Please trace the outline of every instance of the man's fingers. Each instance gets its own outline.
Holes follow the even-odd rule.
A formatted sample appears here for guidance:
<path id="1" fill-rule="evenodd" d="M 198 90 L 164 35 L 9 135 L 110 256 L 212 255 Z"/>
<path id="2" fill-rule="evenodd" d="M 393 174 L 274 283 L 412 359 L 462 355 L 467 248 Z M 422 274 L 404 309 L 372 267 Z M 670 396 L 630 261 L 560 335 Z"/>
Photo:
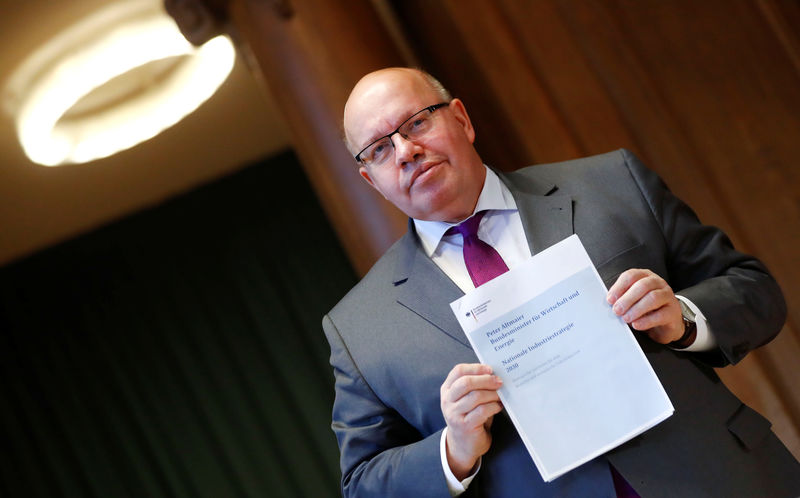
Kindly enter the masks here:
<path id="1" fill-rule="evenodd" d="M 662 307 L 657 310 L 653 311 L 642 316 L 630 323 L 633 328 L 640 331 L 646 331 L 655 327 L 666 325 L 669 323 L 670 316 L 667 307 Z M 651 335 L 651 339 L 657 339 Z"/>
<path id="2" fill-rule="evenodd" d="M 491 374 L 491 367 L 479 364 L 460 364 L 453 368 L 440 388 L 442 412 L 449 429 L 447 435 L 447 461 L 456 476 L 466 476 L 479 457 L 487 451 L 491 443 L 489 428 L 492 417 L 502 409 L 497 390 L 502 384 L 500 378 Z"/>
<path id="3" fill-rule="evenodd" d="M 474 390 L 463 396 L 455 402 L 449 403 L 446 406 L 446 411 L 451 412 L 455 417 L 462 416 L 470 412 L 480 405 L 496 402 L 499 402 L 499 396 L 495 390 Z"/>
<path id="4" fill-rule="evenodd" d="M 649 270 L 639 269 L 633 268 L 635 269 L 630 269 L 620 274 L 616 281 L 609 290 L 607 294 L 607 301 L 612 305 L 637 281 L 651 273 Z"/>
<path id="5" fill-rule="evenodd" d="M 486 424 L 491 418 L 502 410 L 502 404 L 498 401 L 481 404 L 477 406 L 464 416 L 464 425 L 467 427 L 481 427 L 488 431 Z"/>
<path id="6" fill-rule="evenodd" d="M 471 364 L 459 364 L 454 367 L 451 370 L 442 385 L 442 389 L 449 389 L 452 384 L 461 377 L 469 375 L 484 375 L 492 373 L 492 369 L 487 365 L 476 363 Z"/>
<path id="7" fill-rule="evenodd" d="M 649 291 L 624 312 L 621 316 L 626 323 L 632 323 L 645 317 L 669 304 L 675 297 L 671 290 L 661 288 Z"/>
<path id="8" fill-rule="evenodd" d="M 447 425 L 454 431 L 454 437 L 460 439 L 467 434 L 488 430 L 487 422 L 496 414 L 500 412 L 503 407 L 499 399 L 476 405 L 466 412 L 452 413 L 444 413 Z"/>
<path id="9" fill-rule="evenodd" d="M 643 277 L 632 283 L 622 295 L 618 297 L 613 306 L 614 312 L 620 316 L 625 313 L 634 305 L 647 295 L 650 291 L 665 287 L 666 283 L 656 275 L 652 274 Z"/>
<path id="10" fill-rule="evenodd" d="M 646 331 L 650 338 L 656 342 L 666 344 L 678 338 L 682 332 L 682 322 L 680 318 L 680 307 L 672 289 L 663 278 L 649 270 L 637 269 L 632 269 L 623 272 L 609 291 L 607 295 L 608 302 L 612 304 L 614 313 L 635 329 L 641 331 Z"/>
<path id="11" fill-rule="evenodd" d="M 502 381 L 496 375 L 474 375 L 462 376 L 455 380 L 448 389 L 444 389 L 442 393 L 443 400 L 451 402 L 455 402 L 474 391 L 488 390 L 492 391 L 496 390 L 502 385 Z"/>

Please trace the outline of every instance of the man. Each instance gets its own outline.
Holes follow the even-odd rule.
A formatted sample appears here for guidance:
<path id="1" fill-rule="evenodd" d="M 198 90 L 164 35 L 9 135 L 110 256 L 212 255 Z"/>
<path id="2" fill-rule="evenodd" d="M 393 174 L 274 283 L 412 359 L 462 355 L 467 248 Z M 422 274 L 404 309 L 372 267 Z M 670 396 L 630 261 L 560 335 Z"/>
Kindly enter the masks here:
<path id="1" fill-rule="evenodd" d="M 368 74 L 354 87 L 343 112 L 345 136 L 364 180 L 410 217 L 409 230 L 323 320 L 337 383 L 332 425 L 340 444 L 343 494 L 350 496 L 599 496 L 634 493 L 644 496 L 794 496 L 800 493 L 800 466 L 769 430 L 770 423 L 745 406 L 724 388 L 709 366 L 733 363 L 777 334 L 785 319 L 785 304 L 778 286 L 758 260 L 735 251 L 722 232 L 699 223 L 693 213 L 626 150 L 560 164 L 534 166 L 507 175 L 486 168 L 472 145 L 476 136 L 463 102 L 452 98 L 434 78 L 415 69 L 391 68 Z M 629 324 L 676 408 L 674 415 L 645 434 L 549 483 L 543 482 L 496 395 L 502 383 L 487 366 L 479 364 L 447 304 L 481 282 L 478 269 L 464 257 L 462 235 L 449 229 L 474 216 L 479 238 L 488 243 L 508 268 L 576 232 L 608 286 L 608 305 Z"/>

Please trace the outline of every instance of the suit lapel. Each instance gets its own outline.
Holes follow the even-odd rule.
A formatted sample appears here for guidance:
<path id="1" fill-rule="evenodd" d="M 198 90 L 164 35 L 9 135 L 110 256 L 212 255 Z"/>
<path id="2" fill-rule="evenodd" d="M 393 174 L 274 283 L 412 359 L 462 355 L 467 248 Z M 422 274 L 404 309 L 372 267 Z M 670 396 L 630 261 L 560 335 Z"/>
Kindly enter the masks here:
<path id="1" fill-rule="evenodd" d="M 564 195 L 543 196 L 515 195 L 515 197 L 531 254 L 535 254 L 568 237 L 573 234 L 572 215 L 572 201 L 571 197 Z"/>
<path id="2" fill-rule="evenodd" d="M 498 173 L 499 177 L 509 189 L 516 202 L 531 254 L 535 254 L 568 237 L 574 233 L 572 199 L 569 195 L 557 194 L 558 188 L 553 184 L 540 183 L 527 175 Z"/>
<path id="3" fill-rule="evenodd" d="M 464 295 L 461 291 L 424 252 L 416 237 L 413 227 L 413 222 L 410 222 L 409 233 L 407 233 L 400 248 L 400 256 L 393 283 L 397 290 L 397 301 L 465 346 L 471 348 L 467 339 L 450 308 L 450 303 Z"/>

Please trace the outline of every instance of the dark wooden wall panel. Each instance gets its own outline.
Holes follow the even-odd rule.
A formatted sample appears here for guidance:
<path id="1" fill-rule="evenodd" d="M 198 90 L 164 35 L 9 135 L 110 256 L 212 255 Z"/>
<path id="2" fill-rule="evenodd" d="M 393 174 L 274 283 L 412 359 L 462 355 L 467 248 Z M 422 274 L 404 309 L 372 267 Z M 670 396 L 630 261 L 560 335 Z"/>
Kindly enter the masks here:
<path id="1" fill-rule="evenodd" d="M 596 3 L 574 0 L 425 1 L 407 0 L 391 2 L 422 64 L 465 101 L 479 134 L 475 143 L 487 163 L 512 170 L 530 163 L 554 161 L 626 147 L 631 148 L 665 179 L 674 191 L 694 207 L 703 221 L 722 227 L 738 247 L 759 257 L 770 267 L 785 292 L 791 314 L 780 338 L 736 366 L 719 372 L 732 389 L 772 420 L 776 431 L 800 457 L 800 360 L 800 167 L 800 40 L 794 27 L 800 25 L 800 4 L 787 0 L 721 0 L 705 1 L 610 0 Z"/>
<path id="2" fill-rule="evenodd" d="M 403 65 L 403 59 L 368 0 L 304 0 L 288 2 L 267 2 L 259 0 L 222 0 L 227 6 L 230 26 L 234 26 L 240 50 L 273 96 L 285 119 L 290 132 L 293 146 L 300 158 L 312 184 L 357 273 L 364 275 L 374 262 L 405 230 L 407 218 L 360 179 L 355 161 L 342 142 L 341 123 L 343 106 L 352 87 L 367 72 L 389 65 Z"/>

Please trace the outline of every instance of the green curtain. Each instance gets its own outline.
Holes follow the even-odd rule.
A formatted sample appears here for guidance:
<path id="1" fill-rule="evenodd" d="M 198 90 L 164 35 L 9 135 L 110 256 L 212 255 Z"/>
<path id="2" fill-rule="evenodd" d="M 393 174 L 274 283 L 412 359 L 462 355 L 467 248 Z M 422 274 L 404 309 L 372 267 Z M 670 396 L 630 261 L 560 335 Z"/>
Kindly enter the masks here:
<path id="1" fill-rule="evenodd" d="M 329 350 L 320 326 L 321 316 L 355 283 L 356 277 L 327 222 L 293 154 L 288 151 L 166 203 L 0 269 L 0 496 L 167 497 L 339 496 L 338 449 L 329 425 L 334 381 L 328 361 Z"/>

